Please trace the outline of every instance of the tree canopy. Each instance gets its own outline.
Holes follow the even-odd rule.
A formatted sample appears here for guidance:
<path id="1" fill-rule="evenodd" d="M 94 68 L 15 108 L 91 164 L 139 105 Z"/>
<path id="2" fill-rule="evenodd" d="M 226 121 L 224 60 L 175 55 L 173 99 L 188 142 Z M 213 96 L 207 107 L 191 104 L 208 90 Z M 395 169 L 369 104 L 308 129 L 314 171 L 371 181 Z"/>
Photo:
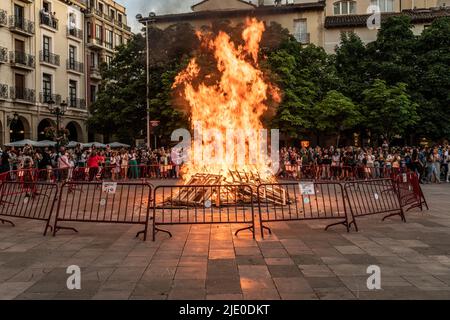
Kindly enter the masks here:
<path id="1" fill-rule="evenodd" d="M 267 27 L 262 39 L 260 66 L 267 78 L 281 89 L 282 102 L 273 108 L 266 125 L 279 129 L 289 138 L 300 138 L 312 134 L 331 133 L 337 135 L 338 144 L 340 135 L 344 130 L 369 131 L 375 143 L 381 138 L 391 139 L 397 136 L 407 137 L 413 135 L 437 140 L 450 137 L 450 122 L 442 119 L 450 120 L 450 18 L 437 19 L 418 36 L 414 35 L 410 19 L 405 16 L 388 18 L 382 25 L 376 41 L 366 44 L 353 32 L 342 33 L 340 42 L 334 54 L 328 54 L 321 48 L 314 45 L 301 45 L 281 25 L 274 23 Z M 131 142 L 146 130 L 146 76 L 145 37 L 136 34 L 127 45 L 120 47 L 109 66 L 102 65 L 102 85 L 96 101 L 91 108 L 90 127 L 108 137 L 116 135 L 125 141 Z M 172 89 L 174 78 L 186 65 L 190 58 L 195 55 L 204 72 L 210 72 L 217 67 L 212 56 L 208 56 L 202 50 L 194 29 L 188 24 L 176 24 L 164 30 L 154 29 L 149 30 L 150 48 L 150 118 L 161 122 L 155 134 L 167 138 L 176 127 L 188 127 L 188 112 L 186 105 Z M 228 21 L 215 21 L 212 25 L 201 28 L 213 34 L 222 30 L 227 32 L 233 41 L 240 43 L 243 25 L 233 25 Z"/>

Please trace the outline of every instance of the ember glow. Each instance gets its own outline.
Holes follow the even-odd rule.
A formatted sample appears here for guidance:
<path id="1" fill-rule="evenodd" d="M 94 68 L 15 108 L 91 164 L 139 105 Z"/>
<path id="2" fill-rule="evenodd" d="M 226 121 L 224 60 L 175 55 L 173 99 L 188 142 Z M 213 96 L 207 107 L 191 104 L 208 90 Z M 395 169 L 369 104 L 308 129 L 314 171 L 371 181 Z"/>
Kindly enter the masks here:
<path id="1" fill-rule="evenodd" d="M 243 45 L 236 46 L 225 32 L 221 32 L 214 38 L 204 34 L 198 33 L 204 47 L 212 52 L 217 63 L 218 82 L 211 84 L 212 75 L 200 76 L 201 70 L 196 58 L 192 59 L 186 69 L 176 77 L 174 87 L 182 87 L 182 94 L 189 104 L 192 124 L 195 133 L 194 142 L 190 156 L 191 161 L 184 167 L 184 178 L 188 179 L 197 173 L 204 173 L 221 175 L 227 178 L 230 170 L 234 170 L 250 172 L 258 172 L 262 177 L 267 178 L 273 174 L 270 165 L 267 147 L 267 132 L 263 127 L 261 117 L 268 109 L 267 102 L 270 97 L 276 102 L 280 101 L 279 91 L 276 87 L 265 81 L 263 72 L 259 69 L 258 56 L 262 36 L 265 29 L 264 24 L 254 19 L 247 19 L 245 28 L 242 33 Z"/>

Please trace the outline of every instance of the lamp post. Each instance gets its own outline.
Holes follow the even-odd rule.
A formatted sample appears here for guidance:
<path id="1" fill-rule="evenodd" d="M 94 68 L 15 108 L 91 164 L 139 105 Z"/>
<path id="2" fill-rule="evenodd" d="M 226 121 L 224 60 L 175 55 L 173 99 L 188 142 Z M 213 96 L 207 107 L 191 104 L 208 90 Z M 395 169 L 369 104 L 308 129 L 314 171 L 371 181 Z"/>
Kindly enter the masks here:
<path id="1" fill-rule="evenodd" d="M 150 61 L 149 46 L 149 24 L 153 24 L 156 20 L 156 15 L 154 12 L 150 12 L 148 17 L 145 21 L 146 39 L 146 96 L 147 118 L 147 147 L 150 151 L 151 146 L 150 137 L 151 128 L 150 125 L 150 90 L 149 86 L 150 84 L 149 65 Z M 140 22 L 144 17 L 140 14 L 136 15 L 136 19 Z"/>
<path id="2" fill-rule="evenodd" d="M 60 143 L 60 139 L 59 134 L 61 118 L 66 113 L 68 104 L 64 101 L 58 106 L 56 106 L 54 101 L 51 99 L 47 102 L 50 113 L 56 116 L 56 127 L 57 125 L 56 131 L 56 135 L 57 135 L 56 139 L 57 145 L 56 143 L 57 152 L 59 151 Z"/>

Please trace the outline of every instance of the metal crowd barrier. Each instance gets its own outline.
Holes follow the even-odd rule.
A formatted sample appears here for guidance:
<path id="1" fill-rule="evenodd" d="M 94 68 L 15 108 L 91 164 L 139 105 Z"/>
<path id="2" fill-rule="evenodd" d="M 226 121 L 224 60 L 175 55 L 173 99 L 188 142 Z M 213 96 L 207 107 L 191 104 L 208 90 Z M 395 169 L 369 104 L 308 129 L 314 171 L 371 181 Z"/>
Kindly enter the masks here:
<path id="1" fill-rule="evenodd" d="M 403 222 L 406 222 L 403 209 L 400 202 L 400 197 L 397 191 L 393 179 L 378 179 L 374 180 L 347 182 L 344 186 L 346 196 L 352 216 L 356 218 L 366 216 L 380 214 L 387 214 L 383 219 L 383 221 L 390 217 L 396 216 L 400 216 Z"/>
<path id="2" fill-rule="evenodd" d="M 144 230 L 137 233 L 136 237 L 143 233 L 145 242 L 147 238 L 147 232 L 149 220 L 151 204 L 152 186 L 146 183 L 100 182 L 68 182 L 63 184 L 61 189 L 53 231 L 54 237 L 59 230 L 70 230 L 78 232 L 75 228 L 62 226 L 59 223 L 64 222 L 101 223 L 118 224 L 127 224 L 144 225 Z"/>
<path id="3" fill-rule="evenodd" d="M 44 231 L 44 237 L 47 233 L 47 229 L 51 228 L 50 221 L 57 198 L 58 190 L 58 186 L 54 184 L 27 182 L 21 182 L 3 181 L 0 186 L 0 216 L 4 217 L 36 220 L 45 221 L 46 223 Z M 1 223 L 3 224 L 7 223 L 13 226 L 16 226 L 12 221 L 0 218 Z"/>
<path id="4" fill-rule="evenodd" d="M 339 222 L 328 225 L 326 230 L 333 226 L 340 225 L 344 225 L 349 233 L 351 224 L 356 224 L 352 215 L 348 211 L 344 196 L 344 190 L 342 184 L 335 182 L 304 182 L 300 183 L 283 183 L 263 184 L 259 186 L 257 194 L 258 200 L 259 215 L 261 228 L 261 235 L 264 239 L 264 230 L 268 230 L 271 234 L 271 229 L 264 225 L 265 223 L 281 221 L 324 220 L 340 220 Z"/>
<path id="5" fill-rule="evenodd" d="M 170 225 L 221 224 L 246 224 L 247 226 L 236 231 L 235 235 L 245 230 L 250 230 L 255 238 L 254 207 L 253 199 L 257 188 L 246 185 L 182 185 L 180 186 L 159 186 L 154 189 L 153 203 L 153 241 L 157 232 L 164 232 L 172 236 L 170 232 L 159 228 L 159 226 Z"/>
<path id="6" fill-rule="evenodd" d="M 400 175 L 396 178 L 395 185 L 399 194 L 401 204 L 405 211 L 409 211 L 415 208 L 419 208 L 422 212 L 424 205 L 428 211 L 429 208 L 428 205 L 420 185 L 419 178 L 415 173 L 410 172 Z"/>

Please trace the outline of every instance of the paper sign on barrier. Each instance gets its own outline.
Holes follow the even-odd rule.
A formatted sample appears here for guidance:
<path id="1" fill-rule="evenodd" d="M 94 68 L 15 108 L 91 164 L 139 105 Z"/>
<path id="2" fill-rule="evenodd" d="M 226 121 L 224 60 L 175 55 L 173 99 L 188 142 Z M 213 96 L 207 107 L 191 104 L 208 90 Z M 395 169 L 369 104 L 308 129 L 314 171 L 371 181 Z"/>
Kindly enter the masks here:
<path id="1" fill-rule="evenodd" d="M 111 194 L 115 194 L 117 189 L 117 182 L 103 182 L 102 186 L 102 190 L 104 193 Z"/>
<path id="2" fill-rule="evenodd" d="M 315 195 L 315 188 L 314 183 L 300 183 L 299 186 L 301 195 L 306 196 L 311 196 Z"/>

